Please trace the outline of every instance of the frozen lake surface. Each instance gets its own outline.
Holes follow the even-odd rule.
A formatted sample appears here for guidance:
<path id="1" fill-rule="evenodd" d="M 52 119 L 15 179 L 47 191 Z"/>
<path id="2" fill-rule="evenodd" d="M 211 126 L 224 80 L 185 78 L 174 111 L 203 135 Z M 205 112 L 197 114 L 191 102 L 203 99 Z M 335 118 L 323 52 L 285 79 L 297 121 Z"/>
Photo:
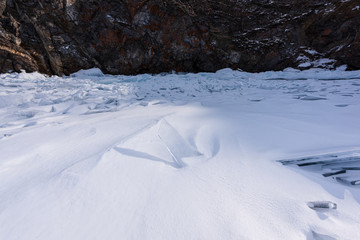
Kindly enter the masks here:
<path id="1" fill-rule="evenodd" d="M 360 238 L 360 71 L 326 70 L 314 69 L 303 71 L 289 69 L 279 72 L 249 73 L 225 69 L 215 73 L 120 76 L 103 75 L 99 69 L 83 70 L 68 77 L 49 77 L 36 73 L 12 73 L 0 75 L 0 239 L 181 239 L 338 239 L 352 240 Z"/>

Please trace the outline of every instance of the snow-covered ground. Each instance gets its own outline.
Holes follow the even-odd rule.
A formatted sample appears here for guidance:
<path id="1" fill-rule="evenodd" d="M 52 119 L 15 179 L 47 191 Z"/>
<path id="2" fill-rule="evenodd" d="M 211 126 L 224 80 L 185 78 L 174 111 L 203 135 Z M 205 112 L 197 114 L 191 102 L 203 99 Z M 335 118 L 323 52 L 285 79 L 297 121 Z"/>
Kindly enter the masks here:
<path id="1" fill-rule="evenodd" d="M 103 75 L 98 69 L 77 72 L 69 77 L 47 77 L 36 73 L 4 74 L 0 77 L 0 239 L 52 239 L 238 239 L 324 239 L 360 239 L 360 187 L 337 183 L 334 177 L 324 177 L 317 171 L 305 171 L 298 167 L 285 166 L 277 161 L 318 155 L 351 152 L 354 159 L 360 155 L 360 71 L 330 71 L 315 69 L 300 71 L 290 69 L 280 72 L 269 72 L 254 74 L 226 69 L 213 73 L 122 76 Z M 311 202 L 330 201 L 337 204 L 337 209 L 311 209 Z"/>

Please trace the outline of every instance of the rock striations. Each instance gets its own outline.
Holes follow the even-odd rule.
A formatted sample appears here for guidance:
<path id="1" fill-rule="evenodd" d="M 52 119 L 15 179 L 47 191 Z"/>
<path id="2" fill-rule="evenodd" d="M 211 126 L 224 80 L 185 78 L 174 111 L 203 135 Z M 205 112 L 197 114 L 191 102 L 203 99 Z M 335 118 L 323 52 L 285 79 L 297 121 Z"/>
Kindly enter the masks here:
<path id="1" fill-rule="evenodd" d="M 227 67 L 253 72 L 269 70 L 279 70 L 288 67 L 308 68 L 321 66 L 331 68 L 346 64 L 349 69 L 360 69 L 360 0 L 185 0 L 26 0 L 0 0 L 0 72 L 17 71 L 37 71 L 48 74 L 66 75 L 82 69 L 97 67 L 106 73 L 119 74 L 155 73 L 172 71 L 185 72 L 214 71 Z"/>

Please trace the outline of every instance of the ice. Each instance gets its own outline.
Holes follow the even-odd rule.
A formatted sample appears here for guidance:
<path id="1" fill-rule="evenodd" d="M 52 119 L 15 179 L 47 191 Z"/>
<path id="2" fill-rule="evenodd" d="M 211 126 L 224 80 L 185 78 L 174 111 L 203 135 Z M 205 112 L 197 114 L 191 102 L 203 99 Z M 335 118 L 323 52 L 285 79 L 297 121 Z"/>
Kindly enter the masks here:
<path id="1" fill-rule="evenodd" d="M 71 74 L 71 77 L 79 78 L 94 77 L 100 77 L 104 76 L 104 75 L 100 69 L 96 68 L 91 68 L 93 69 L 81 70 L 75 73 Z"/>
<path id="2" fill-rule="evenodd" d="M 38 73 L 9 73 L 0 75 L 0 239 L 252 239 L 360 239 L 360 160 L 360 71 L 346 71 L 344 66 L 333 71 L 314 68 L 302 71 L 290 68 L 280 71 L 253 73 L 223 69 L 215 73 L 166 73 L 154 75 L 116 76 L 104 74 L 98 69 L 82 70 L 69 76 L 60 77 L 43 75 Z"/>
<path id="3" fill-rule="evenodd" d="M 325 100 L 327 99 L 323 97 L 311 96 L 304 96 L 299 98 L 302 100 L 311 101 L 321 100 Z"/>
<path id="4" fill-rule="evenodd" d="M 329 201 L 318 201 L 314 202 L 309 202 L 307 203 L 308 207 L 315 210 L 319 210 L 328 209 L 328 210 L 333 209 L 337 209 L 337 204 Z"/>

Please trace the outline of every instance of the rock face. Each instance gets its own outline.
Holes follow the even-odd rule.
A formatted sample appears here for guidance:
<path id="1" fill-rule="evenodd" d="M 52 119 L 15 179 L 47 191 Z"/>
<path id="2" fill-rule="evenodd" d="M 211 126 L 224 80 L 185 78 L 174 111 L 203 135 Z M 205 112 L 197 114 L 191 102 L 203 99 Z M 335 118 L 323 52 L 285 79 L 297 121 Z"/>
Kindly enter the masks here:
<path id="1" fill-rule="evenodd" d="M 347 64 L 349 69 L 360 69 L 360 4 L 358 0 L 179 0 L 0 0 L 0 72 L 26 70 L 58 75 L 69 74 L 82 69 L 97 67 L 106 73 L 117 74 L 159 73 L 173 70 L 183 72 L 215 71 L 227 67 L 251 71 L 279 70 L 288 67 L 308 67 L 320 65 L 325 62 L 329 68 Z"/>

